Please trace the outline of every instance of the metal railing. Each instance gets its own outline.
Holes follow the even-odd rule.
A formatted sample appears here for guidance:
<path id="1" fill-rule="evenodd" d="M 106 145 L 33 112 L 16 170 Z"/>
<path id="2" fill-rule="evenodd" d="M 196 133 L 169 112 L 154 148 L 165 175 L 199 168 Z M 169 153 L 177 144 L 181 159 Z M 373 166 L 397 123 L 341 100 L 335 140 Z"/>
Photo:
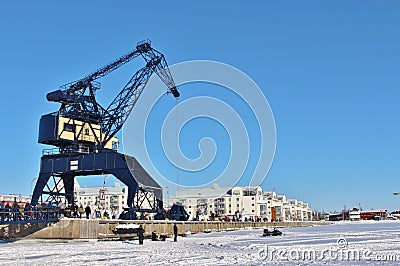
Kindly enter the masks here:
<path id="1" fill-rule="evenodd" d="M 90 152 L 90 147 L 82 145 L 77 146 L 79 147 L 68 147 L 63 149 L 61 153 L 59 148 L 47 148 L 42 150 L 42 156 L 46 156 L 62 154 L 89 154 Z"/>
<path id="2" fill-rule="evenodd" d="M 42 152 L 42 156 L 52 155 L 59 154 L 59 149 L 57 148 L 46 148 L 48 149 L 43 149 Z"/>
<path id="3" fill-rule="evenodd" d="M 42 206 L 38 207 L 33 207 L 21 209 L 17 208 L 0 208 L 0 224 L 14 224 L 27 223 L 50 222 L 55 222 L 59 220 L 60 213 L 58 207 L 49 206 Z"/>

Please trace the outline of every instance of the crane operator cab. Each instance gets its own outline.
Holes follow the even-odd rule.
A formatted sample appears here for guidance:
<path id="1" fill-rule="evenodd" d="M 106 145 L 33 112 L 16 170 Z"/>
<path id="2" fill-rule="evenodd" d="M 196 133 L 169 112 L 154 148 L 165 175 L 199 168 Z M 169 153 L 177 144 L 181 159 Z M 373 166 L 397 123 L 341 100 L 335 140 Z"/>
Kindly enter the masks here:
<path id="1" fill-rule="evenodd" d="M 50 114 L 43 115 L 40 120 L 39 131 L 39 143 L 51 145 L 59 147 L 63 152 L 74 153 L 86 153 L 93 152 L 98 145 L 105 139 L 108 137 L 102 133 L 101 127 L 99 124 L 82 121 L 77 119 L 73 119 L 61 116 L 58 111 Z M 104 144 L 104 149 L 118 150 L 119 144 L 118 138 L 113 137 Z"/>

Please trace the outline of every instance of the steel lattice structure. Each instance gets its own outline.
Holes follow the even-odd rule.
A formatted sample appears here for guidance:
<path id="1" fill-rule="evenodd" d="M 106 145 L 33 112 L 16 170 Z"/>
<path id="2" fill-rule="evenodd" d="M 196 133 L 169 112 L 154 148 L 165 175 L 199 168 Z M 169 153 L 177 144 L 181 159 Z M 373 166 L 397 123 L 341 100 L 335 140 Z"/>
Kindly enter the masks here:
<path id="1" fill-rule="evenodd" d="M 134 50 L 120 57 L 89 75 L 77 81 L 62 86 L 57 90 L 47 94 L 47 100 L 61 104 L 60 109 L 56 112 L 42 116 L 40 121 L 39 138 L 39 143 L 51 145 L 58 148 L 57 152 L 44 150 L 41 160 L 40 174 L 34 189 L 31 203 L 34 207 L 44 195 L 48 195 L 47 200 L 57 199 L 61 196 L 65 197 L 70 204 L 74 204 L 74 180 L 76 176 L 81 176 L 111 174 L 128 186 L 128 195 L 127 204 L 133 211 L 158 211 L 162 209 L 162 188 L 147 173 L 135 158 L 118 152 L 118 139 L 114 136 L 122 127 L 129 114 L 133 108 L 151 75 L 157 74 L 167 87 L 169 92 L 176 98 L 180 96 L 170 72 L 164 55 L 151 47 L 150 41 L 139 42 Z M 100 86 L 96 80 L 103 77 L 139 56 L 145 59 L 146 65 L 135 73 L 107 108 L 103 108 L 96 100 L 95 94 Z M 148 201 L 150 208 L 144 210 L 140 207 L 144 197 L 139 197 L 137 193 L 142 193 Z M 54 178 L 54 186 L 50 187 L 47 182 Z M 59 184 L 62 180 L 64 192 L 60 191 Z M 148 197 L 148 191 L 152 191 L 153 198 Z"/>

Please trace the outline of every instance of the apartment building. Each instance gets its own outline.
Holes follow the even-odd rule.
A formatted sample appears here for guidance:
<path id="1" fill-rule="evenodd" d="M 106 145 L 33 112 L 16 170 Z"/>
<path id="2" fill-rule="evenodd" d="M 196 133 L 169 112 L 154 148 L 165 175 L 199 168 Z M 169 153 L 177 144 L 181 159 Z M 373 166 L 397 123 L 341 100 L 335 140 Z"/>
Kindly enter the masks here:
<path id="1" fill-rule="evenodd" d="M 179 190 L 177 193 L 178 197 L 172 199 L 172 203 L 178 203 L 183 205 L 188 213 L 191 219 L 206 220 L 211 219 L 211 216 L 223 218 L 226 217 L 233 219 L 259 221 L 302 221 L 311 220 L 312 216 L 311 208 L 305 202 L 295 199 L 287 199 L 285 195 L 279 195 L 274 192 L 264 192 L 260 186 L 253 186 L 226 188 L 221 188 L 217 187 L 211 188 L 193 189 Z"/>
<path id="2" fill-rule="evenodd" d="M 232 212 L 230 192 L 228 188 L 220 188 L 216 186 L 212 188 L 192 189 L 188 189 L 182 190 L 177 191 L 177 197 L 170 200 L 171 203 L 175 203 L 182 204 L 189 215 L 190 219 L 207 220 L 213 215 L 219 215 L 227 213 Z"/>
<path id="3" fill-rule="evenodd" d="M 115 214 L 116 216 L 122 212 L 124 207 L 128 204 L 126 201 L 128 193 L 128 187 L 117 182 L 115 182 L 114 186 L 88 187 L 80 187 L 79 182 L 75 181 L 74 196 L 77 206 L 82 206 L 84 208 L 89 205 L 93 211 L 98 210 L 106 210 L 110 215 Z"/>
<path id="4" fill-rule="evenodd" d="M 20 194 L 0 194 L 0 202 L 4 202 L 4 205 L 8 205 L 12 206 L 14 202 L 16 202 L 21 206 L 23 206 L 26 202 L 30 202 L 30 197 L 24 196 Z"/>

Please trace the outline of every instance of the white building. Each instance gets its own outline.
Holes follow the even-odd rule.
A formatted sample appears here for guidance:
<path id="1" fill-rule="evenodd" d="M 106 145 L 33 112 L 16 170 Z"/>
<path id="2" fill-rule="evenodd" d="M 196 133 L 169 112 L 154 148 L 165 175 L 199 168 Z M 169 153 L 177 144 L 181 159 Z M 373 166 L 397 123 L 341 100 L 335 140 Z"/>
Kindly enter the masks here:
<path id="1" fill-rule="evenodd" d="M 26 203 L 26 202 L 30 202 L 30 197 L 21 195 L 22 194 L 0 194 L 0 202 L 3 202 L 4 200 L 4 204 L 8 204 L 12 206 L 15 200 L 19 205 L 22 205 Z"/>
<path id="2" fill-rule="evenodd" d="M 93 211 L 98 210 L 104 212 L 105 209 L 110 215 L 115 214 L 116 216 L 122 212 L 124 207 L 127 206 L 128 187 L 117 182 L 115 182 L 114 186 L 88 187 L 80 187 L 79 183 L 76 180 L 75 184 L 74 193 L 75 202 L 79 208 L 81 206 L 84 208 L 89 205 Z"/>
<path id="3" fill-rule="evenodd" d="M 255 220 L 258 218 L 262 218 L 266 217 L 267 202 L 263 196 L 261 187 L 258 186 L 254 187 L 236 187 L 232 188 L 232 196 L 235 206 L 235 213 L 240 213 L 239 217 L 241 216 L 242 219 L 251 219 Z"/>
<path id="4" fill-rule="evenodd" d="M 267 208 L 266 218 L 270 221 L 285 221 L 286 219 L 287 214 L 287 210 L 284 209 L 284 205 L 288 204 L 287 203 L 286 196 L 284 195 L 277 195 L 275 191 L 271 191 L 273 192 L 265 192 L 263 193 L 264 199 L 266 202 L 266 210 Z"/>
<path id="5" fill-rule="evenodd" d="M 349 219 L 352 221 L 360 220 L 361 218 L 361 213 L 360 209 L 356 208 L 353 208 L 349 210 Z"/>
<path id="6" fill-rule="evenodd" d="M 177 191 L 178 197 L 172 199 L 172 203 L 179 203 L 183 205 L 188 213 L 191 219 L 195 218 L 201 220 L 207 220 L 213 215 L 222 218 L 227 217 L 231 219 L 272 221 L 300 221 L 311 220 L 312 216 L 311 208 L 305 202 L 294 199 L 287 199 L 285 195 L 278 195 L 274 192 L 263 192 L 261 186 L 246 187 L 220 188 L 216 186 L 214 188 L 192 189 L 181 190 Z"/>
<path id="7" fill-rule="evenodd" d="M 231 202 L 230 204 L 231 197 L 228 193 L 230 189 L 224 188 L 220 188 L 216 186 L 212 188 L 195 189 L 191 189 L 179 190 L 177 193 L 178 197 L 171 199 L 172 203 L 182 204 L 192 220 L 194 218 L 201 220 L 208 220 L 210 216 L 214 213 L 216 215 L 224 213 L 231 211 L 232 213 Z"/>

